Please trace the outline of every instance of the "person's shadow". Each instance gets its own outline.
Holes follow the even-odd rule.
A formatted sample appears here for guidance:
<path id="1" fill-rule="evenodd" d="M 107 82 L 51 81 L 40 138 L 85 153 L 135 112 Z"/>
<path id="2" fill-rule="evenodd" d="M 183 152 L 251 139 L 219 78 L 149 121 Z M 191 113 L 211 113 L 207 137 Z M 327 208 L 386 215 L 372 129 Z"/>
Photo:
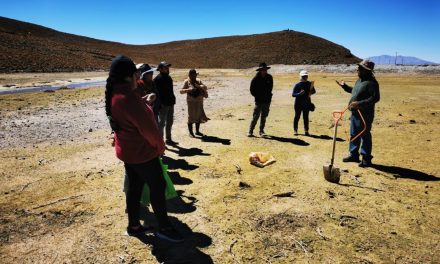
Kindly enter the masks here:
<path id="1" fill-rule="evenodd" d="M 333 140 L 333 137 L 331 137 L 327 135 L 314 135 L 310 134 L 308 137 L 314 138 L 317 139 L 329 140 Z M 346 140 L 338 137 L 337 136 L 336 141 L 340 142 L 344 142 Z"/>
<path id="2" fill-rule="evenodd" d="M 168 165 L 168 169 L 174 170 L 175 169 L 190 170 L 194 170 L 198 168 L 199 168 L 199 166 L 191 164 L 189 164 L 186 160 L 182 159 L 174 159 L 170 157 L 166 156 L 164 156 L 163 155 L 162 160 L 165 165 Z"/>
<path id="3" fill-rule="evenodd" d="M 167 201 L 167 211 L 173 213 L 177 213 L 181 214 L 193 212 L 197 209 L 196 208 L 195 204 L 196 204 L 198 200 L 194 197 L 186 195 L 184 195 L 184 191 L 180 190 L 177 190 L 178 196 L 172 199 L 168 200 Z M 183 201 L 182 197 L 189 201 L 189 202 Z"/>
<path id="4" fill-rule="evenodd" d="M 209 136 L 205 135 L 201 137 L 200 138 L 202 142 L 216 143 L 219 143 L 225 145 L 231 145 L 231 140 L 229 139 L 225 139 L 213 136 Z"/>
<path id="5" fill-rule="evenodd" d="M 288 138 L 275 136 L 271 135 L 268 135 L 262 138 L 266 139 L 273 140 L 285 143 L 289 143 L 301 146 L 306 146 L 310 145 L 309 143 L 303 140 L 295 138 Z"/>
<path id="6" fill-rule="evenodd" d="M 203 150 L 199 148 L 184 148 L 177 145 L 173 145 L 174 149 L 169 147 L 167 147 L 167 150 L 174 153 L 178 154 L 178 156 L 200 156 L 208 156 L 212 155 L 208 153 L 203 153 Z"/>
<path id="7" fill-rule="evenodd" d="M 439 181 L 440 179 L 440 178 L 433 175 L 427 174 L 423 172 L 407 168 L 405 168 L 394 166 L 375 164 L 374 163 L 371 167 L 377 170 L 387 173 L 391 174 L 396 178 L 401 178 L 412 179 L 420 181 Z"/>
<path id="8" fill-rule="evenodd" d="M 184 242 L 180 243 L 172 243 L 158 238 L 152 234 L 143 234 L 136 237 L 145 244 L 152 245 L 152 256 L 153 254 L 159 263 L 213 263 L 212 257 L 200 251 L 199 248 L 204 248 L 210 246 L 212 243 L 212 239 L 208 236 L 202 233 L 192 231 L 190 227 L 175 217 L 169 216 L 169 217 L 174 228 L 180 232 L 184 238 Z M 147 212 L 148 220 L 147 218 L 148 223 L 152 223 L 149 220 L 155 220 L 152 213 Z"/>
<path id="9" fill-rule="evenodd" d="M 188 185 L 193 183 L 193 181 L 191 179 L 187 178 L 181 176 L 179 172 L 175 171 L 168 171 L 168 176 L 169 174 L 170 178 L 174 185 Z"/>

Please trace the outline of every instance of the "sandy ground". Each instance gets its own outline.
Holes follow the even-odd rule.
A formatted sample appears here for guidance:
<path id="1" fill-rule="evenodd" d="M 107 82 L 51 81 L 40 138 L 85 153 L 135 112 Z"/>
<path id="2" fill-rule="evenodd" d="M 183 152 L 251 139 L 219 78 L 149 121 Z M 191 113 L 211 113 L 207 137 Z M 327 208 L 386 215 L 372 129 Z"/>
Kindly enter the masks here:
<path id="1" fill-rule="evenodd" d="M 4 263 L 297 263 L 440 263 L 440 205 L 438 152 L 440 121 L 440 76 L 436 74 L 377 74 L 381 86 L 382 100 L 378 105 L 373 131 L 375 168 L 361 169 L 355 164 L 345 164 L 339 161 L 346 154 L 348 125 L 346 121 L 340 131 L 335 164 L 343 170 L 341 185 L 330 184 L 323 179 L 322 166 L 329 162 L 331 147 L 330 112 L 345 106 L 350 97 L 334 84 L 334 79 L 342 78 L 351 83 L 356 79 L 353 73 L 333 73 L 311 72 L 311 79 L 315 80 L 318 92 L 313 100 L 318 109 L 311 115 L 311 137 L 293 136 L 291 87 L 298 76 L 280 66 L 273 69 L 275 83 L 274 96 L 266 130 L 268 138 L 246 138 L 253 102 L 248 90 L 253 70 L 202 70 L 200 77 L 208 84 L 210 96 L 205 102 L 205 109 L 211 120 L 201 128 L 209 136 L 203 139 L 189 138 L 186 131 L 186 112 L 185 97 L 176 92 L 185 77 L 184 70 L 173 73 L 177 99 L 174 137 L 180 144 L 167 150 L 165 161 L 170 167 L 170 175 L 180 195 L 179 199 L 169 200 L 169 212 L 174 224 L 186 238 L 183 244 L 175 245 L 162 242 L 149 234 L 140 238 L 123 236 L 126 221 L 124 198 L 121 189 L 123 170 L 107 140 L 109 129 L 103 112 L 103 88 L 69 90 L 0 96 L 0 205 L 0 253 Z M 267 151 L 274 155 L 278 162 L 263 169 L 248 164 L 247 155 L 252 151 Z M 155 223 L 154 216 L 145 208 L 143 215 L 147 222 Z M 290 197 L 276 197 L 284 193 L 291 193 Z M 251 187 L 242 187 L 244 182 Z"/>

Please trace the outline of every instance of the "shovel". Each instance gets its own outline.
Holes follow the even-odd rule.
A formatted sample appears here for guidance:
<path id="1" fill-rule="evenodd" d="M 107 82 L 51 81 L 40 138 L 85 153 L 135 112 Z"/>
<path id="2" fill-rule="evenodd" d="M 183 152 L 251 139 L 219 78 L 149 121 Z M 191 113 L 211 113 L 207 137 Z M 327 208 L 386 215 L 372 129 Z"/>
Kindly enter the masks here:
<path id="1" fill-rule="evenodd" d="M 324 178 L 328 181 L 334 183 L 339 183 L 340 179 L 340 169 L 336 167 L 334 167 L 334 158 L 336 142 L 337 128 L 337 127 L 341 125 L 341 121 L 344 113 L 345 113 L 348 108 L 344 109 L 346 110 L 340 111 L 335 111 L 331 114 L 335 122 L 334 127 L 333 144 L 332 151 L 332 155 L 330 165 L 325 165 L 323 166 Z M 360 133 L 351 139 L 350 142 L 352 142 L 362 135 L 365 132 L 366 128 L 366 124 L 364 119 L 359 109 L 357 109 L 363 123 L 364 128 L 363 129 Z"/>

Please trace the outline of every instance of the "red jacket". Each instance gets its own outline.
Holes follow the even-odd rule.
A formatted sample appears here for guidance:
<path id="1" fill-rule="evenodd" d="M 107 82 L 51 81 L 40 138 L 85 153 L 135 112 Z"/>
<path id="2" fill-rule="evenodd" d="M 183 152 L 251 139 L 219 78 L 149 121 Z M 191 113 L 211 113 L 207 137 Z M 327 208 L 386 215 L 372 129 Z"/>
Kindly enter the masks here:
<path id="1" fill-rule="evenodd" d="M 165 150 L 165 145 L 162 137 L 160 134 L 152 109 L 144 103 L 140 97 L 128 86 L 115 86 L 113 93 L 111 105 L 111 111 L 113 120 L 117 123 L 120 128 L 119 132 L 115 132 L 115 144 L 116 156 L 125 163 L 132 164 L 137 164 L 149 161 L 163 154 Z"/>

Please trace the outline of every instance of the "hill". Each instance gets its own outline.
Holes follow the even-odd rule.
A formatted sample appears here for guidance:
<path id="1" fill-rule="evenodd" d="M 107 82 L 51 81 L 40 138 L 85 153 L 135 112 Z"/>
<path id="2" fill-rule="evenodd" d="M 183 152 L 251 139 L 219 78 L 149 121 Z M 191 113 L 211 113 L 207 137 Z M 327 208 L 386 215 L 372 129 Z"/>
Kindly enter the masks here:
<path id="1" fill-rule="evenodd" d="M 112 58 L 118 54 L 125 54 L 133 58 L 137 62 L 157 63 L 162 60 L 167 60 L 176 67 L 187 68 L 191 67 L 202 68 L 247 68 L 256 66 L 260 62 L 264 61 L 269 64 L 351 64 L 360 60 L 348 50 L 342 46 L 321 38 L 305 33 L 288 30 L 262 34 L 220 37 L 203 39 L 177 41 L 160 44 L 146 45 L 132 45 L 95 39 L 61 32 L 41 26 L 4 17 L 0 17 L 0 52 L 5 55 L 0 57 L 0 72 L 48 72 L 106 70 Z"/>
<path id="2" fill-rule="evenodd" d="M 369 59 L 377 64 L 382 65 L 392 65 L 396 64 L 401 65 L 435 65 L 436 63 L 420 59 L 415 57 L 407 56 L 399 56 L 381 55 L 379 56 L 375 56 L 369 57 Z"/>

